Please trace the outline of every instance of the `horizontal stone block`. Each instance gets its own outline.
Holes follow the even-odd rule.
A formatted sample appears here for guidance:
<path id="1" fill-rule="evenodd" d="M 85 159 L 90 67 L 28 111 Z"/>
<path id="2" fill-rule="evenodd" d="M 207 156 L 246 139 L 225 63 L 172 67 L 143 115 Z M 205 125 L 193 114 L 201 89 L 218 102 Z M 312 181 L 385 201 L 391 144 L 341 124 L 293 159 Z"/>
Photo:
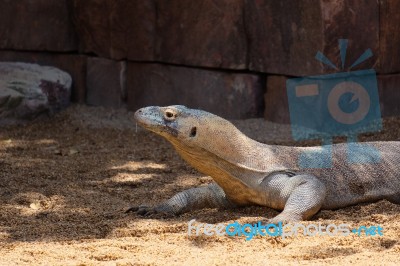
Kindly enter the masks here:
<path id="1" fill-rule="evenodd" d="M 391 55 L 397 53 L 395 42 L 390 43 L 398 26 L 399 17 L 395 11 L 398 4 L 395 0 L 390 0 L 361 2 L 356 0 L 342 1 L 313 1 L 301 0 L 297 1 L 283 0 L 278 3 L 264 0 L 258 1 L 228 0 L 216 1 L 208 0 L 190 1 L 180 0 L 172 1 L 150 0 L 146 1 L 132 0 L 111 1 L 103 0 L 90 0 L 84 1 L 72 0 L 75 25 L 81 41 L 81 51 L 116 60 L 127 59 L 133 61 L 153 61 L 192 66 L 233 69 L 248 69 L 260 72 L 299 76 L 346 71 L 369 48 L 375 55 L 352 69 L 370 68 L 374 67 L 380 72 L 385 73 L 396 70 L 396 62 Z M 348 39 L 348 47 L 344 64 L 342 65 L 338 44 L 338 39 Z M 334 69 L 316 60 L 315 56 L 319 50 L 338 68 Z"/>
<path id="2" fill-rule="evenodd" d="M 121 0 L 117 1 L 101 0 L 73 0 L 74 18 L 76 29 L 80 37 L 80 50 L 87 53 L 93 53 L 99 56 L 118 60 L 128 58 L 132 60 L 148 61 L 154 59 L 154 47 L 156 10 L 153 0 L 142 1 L 138 0 Z"/>
<path id="3" fill-rule="evenodd" d="M 47 1 L 49 0 L 20 0 L 18 1 L 0 1 L 0 48 L 5 49 L 19 50 L 56 51 L 70 51 L 77 50 L 78 46 L 77 40 L 70 14 L 70 7 L 67 0 Z"/>
<path id="4" fill-rule="evenodd" d="M 128 109 L 135 110 L 143 106 L 158 105 L 162 106 L 179 104 L 194 108 L 202 109 L 230 119 L 239 119 L 262 116 L 263 104 L 263 76 L 252 74 L 230 73 L 191 68 L 157 64 L 150 64 L 128 63 L 127 72 L 127 97 Z"/>
<path id="5" fill-rule="evenodd" d="M 227 68 L 230 69 L 247 69 L 247 46 L 244 21 L 243 18 L 243 0 L 222 0 L 218 1 L 208 0 L 189 1 L 185 0 L 166 1 L 158 0 L 157 5 L 157 60 L 163 62 L 195 66 Z"/>
<path id="6" fill-rule="evenodd" d="M 249 66 L 251 70 L 269 73 L 299 76 L 312 75 L 338 71 L 318 62 L 315 58 L 316 52 L 320 51 L 327 56 L 340 71 L 341 65 L 338 44 L 338 39 L 349 39 L 347 54 L 344 66 L 345 71 L 366 49 L 371 49 L 375 56 L 357 67 L 370 68 L 377 63 L 379 48 L 379 6 L 377 1 L 359 1 L 355 0 L 343 1 L 325 1 L 321 0 L 312 2 L 305 0 L 293 1 L 289 0 L 277 1 L 245 1 L 245 17 L 249 46 Z"/>
<path id="7" fill-rule="evenodd" d="M 125 89 L 126 77 L 125 73 L 126 67 L 126 62 L 120 62 L 102 58 L 88 58 L 87 67 L 87 92 L 86 103 L 90 105 L 110 107 L 115 108 L 119 108 L 123 106 L 123 101 L 125 97 Z"/>
<path id="8" fill-rule="evenodd" d="M 264 116 L 266 120 L 279 123 L 290 124 L 290 117 L 289 110 L 287 93 L 286 88 L 286 83 L 287 77 L 285 76 L 272 75 L 268 75 L 266 85 L 266 91 L 264 95 L 265 108 L 264 112 Z"/>
<path id="9" fill-rule="evenodd" d="M 152 1 L 127 0 L 114 2 L 106 0 L 90 0 L 84 1 L 74 0 L 74 14 L 75 22 L 81 41 L 81 51 L 88 52 L 104 57 L 118 60 L 127 59 L 134 61 L 160 61 L 168 63 L 207 67 L 216 67 L 236 69 L 246 69 L 246 59 L 247 48 L 245 30 L 243 20 L 243 0 L 225 1 L 200 0 L 195 2 L 182 0 L 172 1 Z"/>
<path id="10" fill-rule="evenodd" d="M 396 74 L 392 75 L 378 75 L 378 82 L 379 94 L 380 100 L 381 112 L 383 116 L 400 116 L 400 74 Z"/>
<path id="11" fill-rule="evenodd" d="M 400 38 L 399 34 L 397 34 L 400 30 L 400 1 L 396 0 L 381 0 L 379 2 L 380 6 L 379 10 L 380 18 L 380 30 L 379 35 L 380 39 L 379 54 L 380 63 L 377 71 L 380 73 L 391 73 L 400 72 L 400 59 L 399 61 L 400 53 Z"/>
<path id="12" fill-rule="evenodd" d="M 21 52 L 9 51 L 0 51 L 0 61 L 16 62 L 35 63 L 44 66 L 53 66 L 58 68 L 68 73 L 72 78 L 72 91 L 71 100 L 75 102 L 84 103 L 86 96 L 86 56 L 78 55 L 47 53 Z"/>

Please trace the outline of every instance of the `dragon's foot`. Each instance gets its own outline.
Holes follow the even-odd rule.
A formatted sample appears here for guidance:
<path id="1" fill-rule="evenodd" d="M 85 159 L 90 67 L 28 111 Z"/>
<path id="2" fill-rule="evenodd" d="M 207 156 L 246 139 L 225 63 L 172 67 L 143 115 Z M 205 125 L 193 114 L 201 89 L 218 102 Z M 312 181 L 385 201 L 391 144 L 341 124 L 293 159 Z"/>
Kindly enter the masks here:
<path id="1" fill-rule="evenodd" d="M 169 217 L 173 216 L 173 214 L 166 212 L 162 211 L 155 207 L 151 207 L 143 205 L 139 205 L 141 206 L 134 206 L 125 211 L 125 213 L 129 213 L 133 212 L 141 216 L 148 217 L 155 217 L 153 216 L 162 217 Z"/>
<path id="2" fill-rule="evenodd" d="M 283 224 L 291 223 L 296 222 L 302 221 L 302 219 L 300 215 L 296 215 L 287 213 L 281 213 L 275 217 L 268 220 L 268 223 L 278 224 L 280 222 Z"/>

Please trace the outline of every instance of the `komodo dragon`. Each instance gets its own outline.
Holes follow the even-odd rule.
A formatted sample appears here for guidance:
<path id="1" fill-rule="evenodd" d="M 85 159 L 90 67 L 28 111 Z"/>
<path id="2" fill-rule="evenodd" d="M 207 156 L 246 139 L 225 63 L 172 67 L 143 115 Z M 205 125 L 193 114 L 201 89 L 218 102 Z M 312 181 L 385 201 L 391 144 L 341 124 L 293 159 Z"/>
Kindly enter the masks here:
<path id="1" fill-rule="evenodd" d="M 262 144 L 247 137 L 228 121 L 210 113 L 200 110 L 190 109 L 181 105 L 164 107 L 151 106 L 140 109 L 135 113 L 135 118 L 139 125 L 164 137 L 173 145 L 182 158 L 203 174 L 211 176 L 215 182 L 207 186 L 188 189 L 177 194 L 168 200 L 154 207 L 141 206 L 128 209 L 144 216 L 156 213 L 179 214 L 201 208 L 227 208 L 252 205 L 266 206 L 283 212 L 268 221 L 272 223 L 305 220 L 310 218 L 321 209 L 334 209 L 365 202 L 372 202 L 385 199 L 393 203 L 400 204 L 400 142 L 368 142 L 380 152 L 381 160 L 377 163 L 347 163 L 347 144 L 336 144 L 332 145 L 333 159 L 332 168 L 321 168 L 297 169 L 299 154 L 305 151 L 315 152 L 322 147 L 296 147 Z"/>

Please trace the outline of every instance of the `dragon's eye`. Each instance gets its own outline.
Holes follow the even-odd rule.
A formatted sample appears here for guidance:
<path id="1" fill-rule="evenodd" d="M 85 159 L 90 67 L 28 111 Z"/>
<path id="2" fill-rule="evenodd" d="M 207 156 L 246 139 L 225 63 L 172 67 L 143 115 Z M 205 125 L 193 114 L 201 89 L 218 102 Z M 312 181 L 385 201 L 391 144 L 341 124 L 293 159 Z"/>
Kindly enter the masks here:
<path id="1" fill-rule="evenodd" d="M 167 109 L 164 113 L 164 119 L 170 121 L 176 120 L 175 119 L 177 115 L 175 111 L 170 109 Z"/>

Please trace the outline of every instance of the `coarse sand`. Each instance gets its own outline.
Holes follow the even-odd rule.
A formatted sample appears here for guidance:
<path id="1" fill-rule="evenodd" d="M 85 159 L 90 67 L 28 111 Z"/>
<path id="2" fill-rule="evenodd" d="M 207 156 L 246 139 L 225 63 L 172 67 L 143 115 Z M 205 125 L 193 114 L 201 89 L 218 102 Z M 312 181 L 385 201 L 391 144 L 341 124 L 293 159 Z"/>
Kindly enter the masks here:
<path id="1" fill-rule="evenodd" d="M 321 211 L 313 219 L 302 224 L 349 224 L 353 227 L 379 225 L 383 226 L 383 236 L 369 236 L 352 234 L 348 236 L 305 236 L 301 234 L 284 239 L 280 237 L 258 236 L 247 242 L 244 237 L 214 236 L 188 236 L 188 222 L 195 218 L 197 223 L 227 224 L 237 221 L 242 224 L 259 220 L 263 221 L 276 215 L 277 211 L 263 207 L 249 207 L 232 210 L 205 209 L 184 214 L 178 217 L 155 217 L 145 218 L 132 213 L 125 214 L 126 209 L 134 205 L 158 203 L 185 189 L 210 183 L 212 179 L 199 173 L 184 162 L 164 139 L 135 126 L 132 112 L 74 105 L 50 118 L 40 118 L 30 124 L 0 128 L 0 265 L 295 265 L 299 264 L 310 265 L 400 265 L 400 206 L 384 200 L 374 203 L 354 206 L 332 211 Z M 233 122 L 245 133 L 262 142 L 289 145 L 295 144 L 291 139 L 289 126 L 270 123 L 259 118 Z M 400 118 L 384 119 L 384 130 L 379 133 L 362 135 L 360 140 L 400 140 Z M 296 145 L 310 145 L 311 142 Z"/>

